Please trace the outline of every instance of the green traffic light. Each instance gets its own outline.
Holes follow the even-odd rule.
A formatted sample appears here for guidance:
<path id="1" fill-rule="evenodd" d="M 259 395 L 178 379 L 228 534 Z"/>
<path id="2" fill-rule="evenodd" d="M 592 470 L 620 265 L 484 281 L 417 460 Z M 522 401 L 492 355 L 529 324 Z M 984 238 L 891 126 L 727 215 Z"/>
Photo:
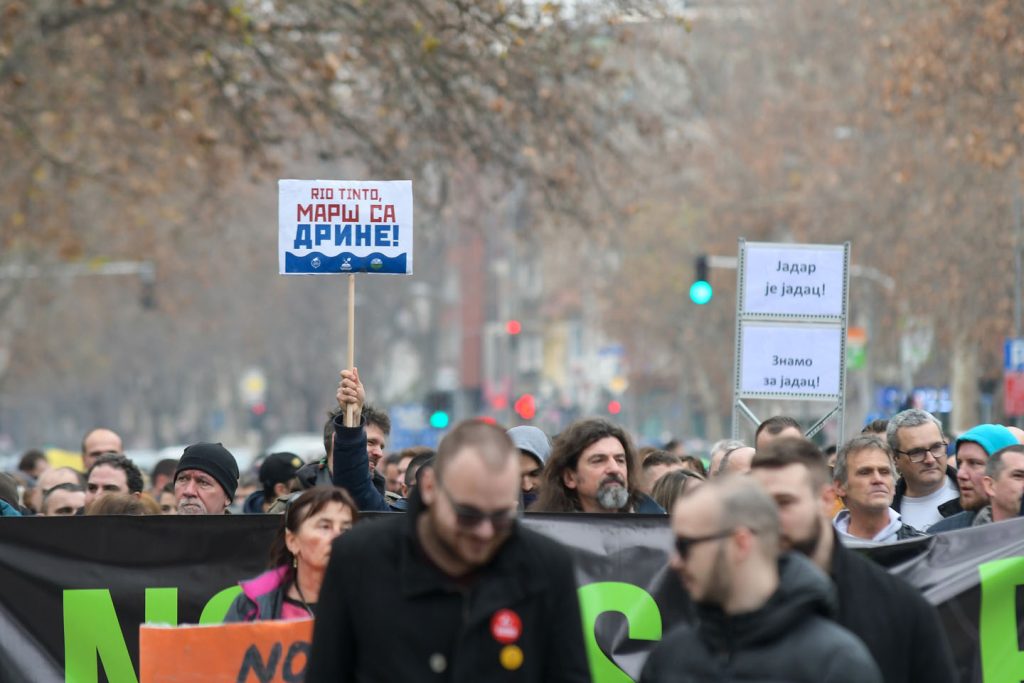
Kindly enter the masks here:
<path id="1" fill-rule="evenodd" d="M 712 287 L 706 280 L 698 280 L 692 284 L 689 292 L 691 300 L 696 304 L 701 305 L 707 304 L 712 299 L 713 293 Z"/>
<path id="2" fill-rule="evenodd" d="M 431 427 L 437 429 L 443 429 L 448 427 L 450 420 L 448 413 L 441 411 L 436 411 L 430 415 L 429 422 Z"/>

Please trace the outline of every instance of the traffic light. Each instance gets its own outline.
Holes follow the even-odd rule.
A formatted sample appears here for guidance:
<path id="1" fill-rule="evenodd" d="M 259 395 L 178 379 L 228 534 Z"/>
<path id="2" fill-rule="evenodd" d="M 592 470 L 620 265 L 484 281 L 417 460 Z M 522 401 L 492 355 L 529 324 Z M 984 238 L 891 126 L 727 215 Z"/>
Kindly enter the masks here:
<path id="1" fill-rule="evenodd" d="M 534 395 L 527 393 L 521 395 L 515 402 L 513 407 L 517 415 L 524 420 L 532 420 L 536 413 L 536 404 Z"/>
<path id="2" fill-rule="evenodd" d="M 510 336 L 514 336 L 520 334 L 522 327 L 520 321 L 515 319 L 511 319 L 506 322 L 506 331 Z"/>
<path id="3" fill-rule="evenodd" d="M 450 425 L 453 400 L 452 392 L 448 391 L 433 391 L 428 393 L 424 403 L 425 411 L 428 417 L 428 422 L 432 428 L 441 430 L 446 428 Z"/>
<path id="4" fill-rule="evenodd" d="M 621 403 L 617 400 L 612 399 L 608 402 L 607 406 L 607 410 L 609 414 L 613 415 L 617 415 L 621 413 L 622 407 Z"/>
<path id="5" fill-rule="evenodd" d="M 713 290 L 709 281 L 708 270 L 708 259 L 706 255 L 700 254 L 695 259 L 695 276 L 694 281 L 690 288 L 690 297 L 694 304 L 703 305 L 709 303 L 713 296 Z"/>
<path id="6" fill-rule="evenodd" d="M 263 422 L 268 408 L 264 402 L 259 402 L 250 406 L 250 412 L 249 416 L 250 420 L 250 428 L 254 430 L 261 430 L 263 426 Z"/>

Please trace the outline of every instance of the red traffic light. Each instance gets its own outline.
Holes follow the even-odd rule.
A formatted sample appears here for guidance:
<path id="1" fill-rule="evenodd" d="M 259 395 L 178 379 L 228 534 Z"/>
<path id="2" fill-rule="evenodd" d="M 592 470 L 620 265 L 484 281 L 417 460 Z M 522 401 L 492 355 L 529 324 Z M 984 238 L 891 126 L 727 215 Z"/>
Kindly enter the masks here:
<path id="1" fill-rule="evenodd" d="M 521 418 L 527 420 L 533 419 L 536 413 L 536 406 L 533 394 L 523 394 L 514 402 L 514 409 L 517 415 Z"/>
<path id="2" fill-rule="evenodd" d="M 507 321 L 506 326 L 506 330 L 509 335 L 519 335 L 522 329 L 521 323 L 518 320 L 512 319 Z"/>
<path id="3" fill-rule="evenodd" d="M 621 403 L 617 400 L 612 400 L 608 402 L 607 407 L 609 414 L 616 415 L 620 413 L 622 409 Z"/>
<path id="4" fill-rule="evenodd" d="M 267 409 L 265 403 L 257 403 L 251 406 L 251 411 L 253 415 L 260 416 L 264 415 Z"/>

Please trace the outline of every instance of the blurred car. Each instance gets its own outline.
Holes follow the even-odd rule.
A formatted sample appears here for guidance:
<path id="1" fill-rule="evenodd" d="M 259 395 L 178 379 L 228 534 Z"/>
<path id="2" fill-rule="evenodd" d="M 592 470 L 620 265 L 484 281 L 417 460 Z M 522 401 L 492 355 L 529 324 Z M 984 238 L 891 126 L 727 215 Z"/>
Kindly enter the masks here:
<path id="1" fill-rule="evenodd" d="M 325 456 L 323 435 L 316 433 L 289 433 L 281 436 L 265 449 L 266 453 L 287 452 L 296 454 L 305 462 L 315 461 Z"/>

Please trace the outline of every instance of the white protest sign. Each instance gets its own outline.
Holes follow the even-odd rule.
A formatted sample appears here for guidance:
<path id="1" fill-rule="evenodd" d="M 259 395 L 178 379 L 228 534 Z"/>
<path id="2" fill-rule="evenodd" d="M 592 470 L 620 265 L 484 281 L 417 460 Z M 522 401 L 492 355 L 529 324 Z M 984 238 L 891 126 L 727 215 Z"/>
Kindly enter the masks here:
<path id="1" fill-rule="evenodd" d="M 740 329 L 742 352 L 738 387 L 740 396 L 768 394 L 781 397 L 806 398 L 831 398 L 840 396 L 842 361 L 843 329 L 840 325 L 821 325 L 756 322 L 743 322 Z"/>
<path id="2" fill-rule="evenodd" d="M 413 273 L 413 202 L 411 181 L 286 180 L 279 180 L 279 273 L 285 274 L 385 273 L 408 274 Z"/>
<path id="3" fill-rule="evenodd" d="M 764 315 L 842 317 L 844 313 L 845 249 L 844 245 L 800 245 L 747 242 L 744 247 L 744 274 L 743 313 Z"/>

